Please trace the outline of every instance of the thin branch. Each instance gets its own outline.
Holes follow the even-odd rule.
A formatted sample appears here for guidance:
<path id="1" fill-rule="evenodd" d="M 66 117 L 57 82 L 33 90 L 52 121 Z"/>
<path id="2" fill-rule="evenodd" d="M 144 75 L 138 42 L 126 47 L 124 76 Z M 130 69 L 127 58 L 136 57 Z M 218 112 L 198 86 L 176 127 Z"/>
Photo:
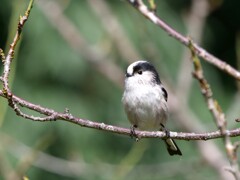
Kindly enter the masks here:
<path id="1" fill-rule="evenodd" d="M 240 174 L 237 157 L 237 153 L 236 153 L 238 146 L 238 144 L 234 145 L 231 143 L 230 137 L 228 133 L 227 126 L 227 122 L 225 118 L 225 114 L 222 111 L 220 106 L 216 100 L 212 97 L 213 95 L 211 88 L 204 76 L 203 73 L 202 67 L 200 61 L 197 56 L 196 56 L 194 47 L 190 39 L 189 41 L 189 49 L 191 50 L 194 69 L 193 76 L 198 80 L 201 90 L 202 93 L 205 99 L 209 109 L 217 126 L 219 130 L 222 135 L 226 151 L 230 162 L 232 167 L 230 171 L 234 175 L 235 179 L 239 180 L 240 178 Z"/>
<path id="2" fill-rule="evenodd" d="M 23 113 L 17 105 L 14 101 L 12 97 L 13 95 L 11 94 L 9 94 L 5 97 L 7 97 L 10 108 L 11 106 L 14 111 L 15 111 L 16 115 L 20 116 L 26 119 L 29 119 L 35 121 L 46 121 L 55 120 L 56 118 L 54 114 L 54 112 L 52 115 L 44 117 L 38 117 L 30 115 Z"/>
<path id="3" fill-rule="evenodd" d="M 13 100 L 11 91 L 9 87 L 9 83 L 8 83 L 10 71 L 10 67 L 13 57 L 14 59 L 14 54 L 15 48 L 20 38 L 24 25 L 28 19 L 31 9 L 33 5 L 34 0 L 30 0 L 27 10 L 25 12 L 24 16 L 20 16 L 20 18 L 18 24 L 17 31 L 14 38 L 12 43 L 10 44 L 10 48 L 6 57 L 5 56 L 2 50 L 0 51 L 1 57 L 2 60 L 4 64 L 4 68 L 3 73 L 0 79 L 2 81 L 3 85 L 3 93 L 5 98 L 8 99 L 9 106 L 10 106 L 13 108 L 17 115 L 20 115 L 27 118 L 29 116 L 23 113 L 22 113 Z"/>
<path id="4" fill-rule="evenodd" d="M 35 121 L 45 122 L 48 121 L 64 120 L 72 123 L 77 124 L 83 127 L 86 127 L 101 130 L 118 134 L 126 135 L 130 136 L 131 132 L 129 128 L 124 128 L 116 126 L 108 125 L 100 122 L 96 122 L 88 120 L 75 117 L 71 114 L 67 112 L 57 112 L 51 109 L 43 107 L 39 105 L 34 104 L 19 98 L 19 97 L 12 95 L 12 98 L 14 102 L 22 106 L 40 113 L 47 116 L 49 118 L 45 118 L 39 119 L 34 117 L 28 116 L 28 119 Z M 174 132 L 170 132 L 170 137 L 175 139 L 184 140 L 207 140 L 211 139 L 222 138 L 224 135 L 219 131 L 213 131 L 215 132 L 201 133 L 192 133 Z M 164 132 L 158 131 L 160 132 L 152 131 L 154 132 L 146 131 L 140 131 L 136 130 L 136 135 L 140 138 L 166 138 L 166 133 Z M 232 137 L 239 136 L 240 134 L 240 128 L 235 129 L 227 131 L 227 134 Z M 5 97 L 4 93 L 0 90 L 0 96 Z M 20 113 L 19 116 L 21 116 Z"/>
<path id="5" fill-rule="evenodd" d="M 34 104 L 19 98 L 11 93 L 8 87 L 8 79 L 10 68 L 11 60 L 13 57 L 14 48 L 17 43 L 24 24 L 28 18 L 31 7 L 33 1 L 30 1 L 29 7 L 24 16 L 20 18 L 17 34 L 16 35 L 10 49 L 4 65 L 4 73 L 3 77 L 4 89 L 0 92 L 0 96 L 7 98 L 10 106 L 13 108 L 17 115 L 35 121 L 39 121 L 44 122 L 48 121 L 63 120 L 71 122 L 79 125 L 85 127 L 92 128 L 125 135 L 131 135 L 130 129 L 118 127 L 117 126 L 107 125 L 103 123 L 95 122 L 75 117 L 68 112 L 57 112 L 51 109 L 46 108 L 39 105 Z M 211 139 L 220 138 L 224 136 L 221 132 L 217 131 L 216 132 L 204 133 L 184 133 L 170 132 L 170 137 L 175 139 L 190 140 L 207 140 Z M 166 138 L 166 134 L 163 132 L 154 132 L 140 131 L 136 131 L 136 135 L 140 138 Z M 47 117 L 37 117 L 28 115 L 22 112 L 17 106 L 17 104 L 23 107 L 30 109 L 46 116 Z M 236 136 L 240 135 L 240 128 L 228 131 L 229 136 Z"/>
<path id="6" fill-rule="evenodd" d="M 168 102 L 169 106 L 170 113 L 172 114 L 172 118 L 175 120 L 174 124 L 179 126 L 177 129 L 181 129 L 188 132 L 199 132 L 208 131 L 210 128 L 206 124 L 202 123 L 200 119 L 196 116 L 191 108 L 189 108 L 189 103 L 188 103 L 190 92 L 192 85 L 193 79 L 190 75 L 192 70 L 191 62 L 189 58 L 191 54 L 190 50 L 186 48 L 183 50 L 183 54 L 181 58 L 181 63 L 179 71 L 178 76 L 177 84 L 172 84 L 173 87 L 171 89 L 167 88 L 168 91 L 171 96 Z M 213 168 L 219 176 L 218 179 L 224 180 L 228 180 L 232 178 L 232 175 L 221 169 L 229 164 L 227 160 L 225 155 L 219 147 L 217 146 L 216 141 L 209 141 L 205 142 L 201 141 L 195 141 L 197 151 L 199 151 L 203 161 L 208 164 L 209 168 Z M 202 31 L 205 24 L 206 18 L 210 11 L 209 6 L 209 2 L 206 0 L 197 1 L 199 0 L 192 0 L 191 7 L 189 8 L 189 12 L 185 13 L 183 18 L 187 29 L 187 34 L 189 34 L 196 42 L 201 44 Z M 211 154 L 211 156 L 208 155 Z"/>
<path id="7" fill-rule="evenodd" d="M 178 89 L 167 87 L 168 91 L 171 96 L 168 101 L 170 113 L 175 121 L 174 124 L 182 129 L 187 132 L 200 132 L 209 131 L 209 127 L 206 123 L 202 123 L 201 121 L 189 107 L 188 104 L 183 102 L 181 97 L 179 97 L 178 93 Z M 204 162 L 208 163 L 210 167 L 212 167 L 217 171 L 220 176 L 218 179 L 225 180 L 230 180 L 232 176 L 232 175 L 222 170 L 224 166 L 228 166 L 229 162 L 227 160 L 225 155 L 221 150 L 216 144 L 215 141 L 195 141 L 196 145 L 197 145 L 197 149 L 201 155 Z M 211 154 L 211 156 L 208 155 Z"/>
<path id="8" fill-rule="evenodd" d="M 10 68 L 11 60 L 13 58 L 14 48 L 16 45 L 20 36 L 23 26 L 27 19 L 32 5 L 32 1 L 30 1 L 29 7 L 24 16 L 20 18 L 18 30 L 10 49 L 8 55 L 4 64 L 4 71 L 2 79 L 3 79 L 4 89 L 0 91 L 0 96 L 1 96 L 9 100 L 9 105 L 13 108 L 17 115 L 35 121 L 39 121 L 43 122 L 48 121 L 62 120 L 71 122 L 79 125 L 85 127 L 92 128 L 125 135 L 131 135 L 130 129 L 118 127 L 117 126 L 107 125 L 103 123 L 95 122 L 75 117 L 68 112 L 57 112 L 51 109 L 46 108 L 39 105 L 34 104 L 19 98 L 11 93 L 8 84 L 8 80 Z M 219 131 L 204 133 L 190 133 L 174 132 L 170 132 L 170 137 L 175 139 L 190 140 L 206 140 L 224 137 L 226 135 Z M 166 138 L 165 132 L 156 132 L 140 131 L 136 131 L 136 135 L 140 138 Z M 23 113 L 17 106 L 17 104 L 21 106 L 35 111 L 46 116 L 42 118 L 40 117 L 30 116 Z M 240 128 L 229 131 L 225 129 L 225 133 L 232 137 L 240 135 Z"/>
<path id="9" fill-rule="evenodd" d="M 1 52 L 1 57 L 3 57 L 5 58 L 4 63 L 4 69 L 2 77 L 3 80 L 4 92 L 7 95 L 12 93 L 9 92 L 11 92 L 9 88 L 8 82 L 10 70 L 10 65 L 12 60 L 14 56 L 14 51 L 17 44 L 20 38 L 24 25 L 28 19 L 34 0 L 30 0 L 29 4 L 24 16 L 20 16 L 20 19 L 18 23 L 17 31 L 15 35 L 14 39 L 10 46 L 10 48 L 9 50 L 6 59 L 3 55 L 3 52 Z"/>
<path id="10" fill-rule="evenodd" d="M 90 52 L 81 49 L 86 49 L 89 45 L 86 40 L 84 41 L 84 36 L 83 38 L 78 30 L 72 31 L 77 33 L 68 33 L 70 28 L 70 32 L 72 32 L 71 29 L 74 29 L 74 25 L 69 18 L 68 18 L 63 14 L 60 6 L 56 3 L 51 3 L 51 7 L 54 6 L 54 8 L 49 7 L 45 1 L 41 5 L 39 1 L 39 4 L 44 13 L 56 29 L 66 40 L 70 46 L 77 50 L 78 53 L 82 54 L 86 54 L 88 60 L 92 60 L 92 55 L 97 53 L 93 51 L 90 56 L 85 52 Z M 138 52 L 133 52 L 133 48 L 127 48 L 124 53 L 121 48 L 125 47 L 129 47 L 130 45 L 124 41 L 119 44 L 118 40 L 119 33 L 122 41 L 123 37 L 124 39 L 123 31 L 119 31 L 119 27 L 118 23 L 117 23 L 115 18 L 109 8 L 110 7 L 103 6 L 104 1 L 100 1 L 101 3 L 97 5 L 101 10 L 99 12 L 98 8 L 95 9 L 96 13 L 99 13 L 98 17 L 99 17 L 103 24 L 108 22 L 108 26 L 104 27 L 110 36 L 115 40 L 114 43 L 116 43 L 117 47 L 120 51 L 122 56 L 126 58 L 125 54 L 128 54 L 129 56 L 126 60 L 133 59 L 137 58 L 128 58 L 132 56 Z M 224 158 L 222 154 L 219 149 L 215 146 L 213 141 L 209 141 L 206 143 L 202 143 L 197 141 L 198 146 L 205 146 L 205 148 L 200 148 L 200 151 L 203 155 L 204 159 L 212 166 L 219 171 L 219 173 L 223 176 L 221 171 L 222 171 L 221 167 L 225 165 L 227 162 L 222 163 Z M 194 132 L 201 132 L 201 130 L 193 130 L 193 125 L 185 131 Z M 215 152 L 214 156 L 207 156 L 208 154 L 207 152 L 204 156 L 203 152 L 209 151 Z M 69 34 L 74 34 L 75 39 L 68 38 Z M 102 61 L 101 56 L 96 56 L 93 58 L 98 57 L 100 63 Z M 112 32 L 112 25 L 117 26 L 118 28 L 114 28 L 113 34 Z M 77 41 L 81 40 L 80 42 L 85 42 L 85 44 L 83 45 Z M 188 119 L 193 120 L 191 117 L 186 116 Z M 65 24 L 63 29 L 61 24 Z M 99 66 L 93 66 L 98 69 Z M 217 158 L 218 164 L 215 163 Z M 181 111 L 178 107 L 177 111 Z M 194 125 L 200 127 L 196 123 Z M 105 69 L 104 72 L 108 72 Z M 120 81 L 114 81 L 117 83 Z M 110 27 L 109 23 L 112 24 Z M 60 10 L 59 12 L 56 10 Z M 125 43 L 125 45 L 121 45 Z M 107 75 L 106 73 L 103 75 Z M 202 128 L 203 130 L 206 128 Z M 95 7 L 95 5 L 92 6 Z M 80 39 L 79 37 L 80 34 Z M 109 67 L 109 62 L 108 65 Z M 182 118 L 185 119 L 187 118 Z M 227 174 L 229 173 L 224 173 Z M 227 179 L 229 178 L 224 178 Z"/>
<path id="11" fill-rule="evenodd" d="M 135 7 L 138 11 L 155 24 L 161 28 L 169 34 L 169 36 L 171 36 L 180 42 L 187 47 L 188 47 L 189 43 L 189 41 L 188 37 L 184 36 L 175 30 L 158 17 L 154 11 L 149 10 L 147 6 L 144 4 L 142 0 L 127 0 L 131 5 Z M 197 43 L 192 43 L 196 54 L 201 57 L 208 62 L 212 64 L 221 70 L 227 73 L 233 77 L 238 80 L 240 80 L 240 72 L 225 62 L 214 56 L 201 47 L 196 44 Z"/>
<path id="12" fill-rule="evenodd" d="M 4 53 L 2 49 L 0 47 L 0 59 L 2 60 L 3 64 L 6 58 Z"/>

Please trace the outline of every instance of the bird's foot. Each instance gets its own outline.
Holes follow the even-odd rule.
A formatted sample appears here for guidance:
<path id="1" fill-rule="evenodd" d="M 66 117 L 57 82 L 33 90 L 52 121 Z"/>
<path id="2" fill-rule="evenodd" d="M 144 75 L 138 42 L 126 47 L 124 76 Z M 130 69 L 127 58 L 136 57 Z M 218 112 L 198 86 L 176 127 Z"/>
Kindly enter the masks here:
<path id="1" fill-rule="evenodd" d="M 162 123 L 161 126 L 162 128 L 161 129 L 164 133 L 165 131 L 166 137 L 166 139 L 169 139 L 170 137 L 170 131 L 166 128 L 165 127 Z"/>
<path id="2" fill-rule="evenodd" d="M 135 138 L 133 137 L 137 138 L 135 140 L 137 143 L 139 141 L 139 137 L 137 135 L 135 131 L 135 128 L 137 128 L 137 125 L 133 125 L 130 127 L 130 131 L 131 135 L 130 133 L 131 138 Z"/>

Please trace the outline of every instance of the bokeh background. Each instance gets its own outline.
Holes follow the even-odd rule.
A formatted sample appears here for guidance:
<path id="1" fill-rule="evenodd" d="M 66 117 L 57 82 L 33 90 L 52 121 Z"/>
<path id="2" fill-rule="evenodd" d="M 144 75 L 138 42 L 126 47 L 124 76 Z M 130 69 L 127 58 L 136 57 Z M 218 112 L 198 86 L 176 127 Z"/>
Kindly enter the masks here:
<path id="1" fill-rule="evenodd" d="M 10 84 L 15 95 L 34 103 L 62 112 L 68 108 L 72 114 L 78 117 L 108 124 L 124 127 L 130 127 L 121 103 L 124 81 L 124 73 L 127 66 L 132 62 L 138 59 L 146 59 L 153 63 L 159 72 L 161 78 L 169 93 L 169 100 L 170 118 L 167 126 L 171 131 L 194 132 L 208 132 L 217 130 L 201 94 L 197 83 L 191 76 L 192 66 L 188 49 L 145 18 L 124 0 L 81 0 L 37 0 L 34 5 L 29 19 L 24 27 L 23 35 L 15 53 L 15 57 L 12 64 Z M 232 179 L 232 175 L 223 169 L 229 165 L 221 139 L 206 141 L 176 141 L 183 152 L 183 157 L 170 157 L 167 152 L 162 141 L 157 139 L 143 139 L 137 143 L 129 137 L 81 127 L 72 123 L 61 121 L 40 123 L 24 119 L 18 116 L 9 108 L 5 99 L 0 98 L 0 179 L 13 179 L 24 174 L 30 179 L 38 180 L 43 179 L 55 180 L 64 179 L 76 180 L 81 179 L 94 179 L 98 180 L 113 179 L 174 179 L 178 180 L 187 179 Z M 157 14 L 166 22 L 179 32 L 191 37 L 209 52 L 237 68 L 239 67 L 239 40 L 240 15 L 239 11 L 240 1 L 234 0 L 162 0 L 157 2 Z M 238 86 L 235 80 L 208 63 L 202 61 L 205 75 L 211 86 L 215 97 L 219 102 L 227 117 L 229 129 L 235 128 L 239 125 L 234 120 L 240 116 L 240 102 Z M 16 31 L 19 15 L 23 14 L 28 4 L 28 0 L 0 0 L 0 47 L 7 52 Z M 24 112 L 35 115 L 39 115 L 23 108 Z M 232 138 L 234 142 L 240 138 Z M 2 63 L 0 68 L 2 72 Z"/>

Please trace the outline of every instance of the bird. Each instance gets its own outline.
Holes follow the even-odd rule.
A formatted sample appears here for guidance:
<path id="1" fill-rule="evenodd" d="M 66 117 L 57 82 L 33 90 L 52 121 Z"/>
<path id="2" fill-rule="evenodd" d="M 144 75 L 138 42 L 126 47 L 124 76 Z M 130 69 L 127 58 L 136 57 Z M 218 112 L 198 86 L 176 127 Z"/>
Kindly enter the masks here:
<path id="1" fill-rule="evenodd" d="M 169 137 L 169 132 L 165 127 L 168 117 L 168 106 L 167 104 L 168 94 L 161 81 L 160 80 L 158 73 L 154 66 L 149 62 L 145 60 L 139 60 L 129 65 L 126 71 L 125 76 L 125 86 L 122 98 L 122 101 L 126 115 L 127 115 L 128 119 L 132 125 L 131 127 L 131 131 L 134 135 L 135 128 L 140 130 L 153 131 L 163 131 L 167 133 L 167 138 L 163 139 L 166 145 L 168 153 L 172 156 L 173 155 L 182 155 L 182 153 L 177 145 L 174 140 Z"/>

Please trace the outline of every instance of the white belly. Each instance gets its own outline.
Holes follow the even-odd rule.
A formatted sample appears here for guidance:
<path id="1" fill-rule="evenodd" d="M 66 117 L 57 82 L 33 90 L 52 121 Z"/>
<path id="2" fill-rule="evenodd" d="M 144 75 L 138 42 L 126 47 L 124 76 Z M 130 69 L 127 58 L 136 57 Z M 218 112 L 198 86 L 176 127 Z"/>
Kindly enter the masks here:
<path id="1" fill-rule="evenodd" d="M 131 92 L 124 93 L 123 100 L 123 102 L 127 116 L 132 125 L 136 125 L 140 130 L 160 130 L 161 126 L 161 124 L 165 125 L 167 118 L 167 104 L 163 96 L 159 90 L 153 89 L 152 87 L 149 89 L 145 89 L 148 87 L 144 87 L 144 89 L 139 89 Z"/>

